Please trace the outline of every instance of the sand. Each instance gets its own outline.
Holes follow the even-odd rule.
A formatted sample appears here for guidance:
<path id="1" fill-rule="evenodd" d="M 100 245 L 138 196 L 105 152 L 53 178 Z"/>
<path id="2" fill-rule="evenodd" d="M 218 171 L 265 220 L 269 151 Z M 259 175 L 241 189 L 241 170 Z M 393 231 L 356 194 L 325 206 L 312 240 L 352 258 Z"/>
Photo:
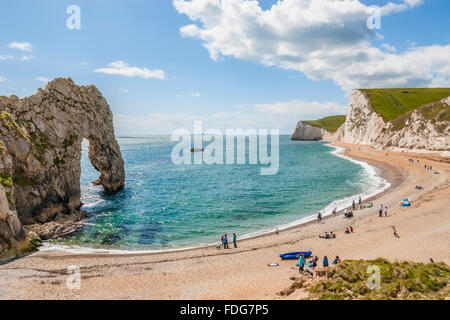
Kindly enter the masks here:
<path id="1" fill-rule="evenodd" d="M 436 156 L 392 152 L 387 156 L 384 151 L 376 151 L 368 146 L 340 145 L 348 149 L 347 155 L 370 163 L 379 168 L 381 174 L 393 184 L 389 189 L 370 200 L 374 203 L 374 208 L 354 211 L 354 219 L 344 219 L 342 212 L 319 223 L 315 222 L 281 231 L 278 235 L 270 234 L 238 242 L 239 249 L 222 250 L 210 247 L 174 252 L 124 255 L 118 254 L 75 254 L 62 251 L 40 251 L 0 266 L 0 299 L 284 299 L 276 293 L 292 284 L 290 278 L 297 275 L 296 261 L 281 261 L 278 255 L 284 252 L 310 250 L 321 259 L 326 254 L 331 261 L 337 254 L 342 259 L 371 259 L 382 257 L 391 260 L 406 260 L 418 262 L 428 262 L 430 258 L 450 264 L 450 187 L 449 183 L 450 161 Z M 70 265 L 80 267 L 81 289 L 69 289 L 66 281 L 71 279 L 67 269 Z M 378 218 L 378 207 L 381 202 L 389 207 L 388 217 Z M 331 240 L 321 239 L 317 236 L 327 231 L 334 231 L 338 238 Z M 399 202 L 406 197 L 413 201 L 410 208 L 399 207 Z M 356 233 L 348 235 L 343 232 L 350 224 Z M 433 165 L 433 171 L 424 170 L 424 163 Z M 288 297 L 292 299 L 302 297 L 300 291 Z M 392 226 L 396 226 L 400 239 L 394 236 Z M 424 191 L 415 190 L 416 185 L 424 186 Z M 269 267 L 268 263 L 279 263 L 278 267 Z M 410 158 L 414 159 L 414 165 L 409 162 Z"/>

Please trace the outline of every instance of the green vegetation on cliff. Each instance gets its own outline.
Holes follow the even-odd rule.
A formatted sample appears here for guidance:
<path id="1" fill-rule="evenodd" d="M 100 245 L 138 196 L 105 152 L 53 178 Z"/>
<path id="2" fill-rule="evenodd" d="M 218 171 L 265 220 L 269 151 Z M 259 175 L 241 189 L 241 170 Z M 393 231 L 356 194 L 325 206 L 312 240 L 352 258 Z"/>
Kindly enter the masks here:
<path id="1" fill-rule="evenodd" d="M 371 103 L 373 110 L 380 114 L 385 122 L 393 120 L 424 105 L 429 104 L 450 96 L 450 88 L 399 88 L 397 89 L 362 89 L 360 90 L 366 93 Z"/>
<path id="2" fill-rule="evenodd" d="M 331 133 L 333 133 L 337 131 L 341 125 L 345 122 L 346 116 L 344 115 L 339 115 L 335 116 L 330 116 L 322 118 L 322 119 L 310 121 L 303 121 L 313 126 L 319 127 L 324 129 Z"/>
<path id="3" fill-rule="evenodd" d="M 361 299 L 385 300 L 396 299 L 400 300 L 415 299 L 447 299 L 450 294 L 450 269 L 445 263 L 428 263 L 396 262 L 392 263 L 380 258 L 375 260 L 347 260 L 335 267 L 317 270 L 318 277 L 314 281 L 308 282 L 303 278 L 298 278 L 290 288 L 279 293 L 283 295 L 288 295 L 299 288 L 303 288 L 309 292 L 309 298 L 327 300 Z M 369 289 L 368 282 L 375 284 L 372 278 L 375 274 L 372 267 L 378 267 L 380 272 L 379 288 Z"/>

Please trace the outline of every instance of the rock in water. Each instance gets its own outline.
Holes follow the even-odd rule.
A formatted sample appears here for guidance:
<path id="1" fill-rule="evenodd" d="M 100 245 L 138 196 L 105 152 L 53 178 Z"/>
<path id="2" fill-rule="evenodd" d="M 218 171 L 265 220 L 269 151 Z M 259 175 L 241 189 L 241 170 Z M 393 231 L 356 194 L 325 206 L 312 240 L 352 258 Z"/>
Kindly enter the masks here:
<path id="1" fill-rule="evenodd" d="M 33 230 L 39 233 L 39 228 L 28 228 L 27 225 L 40 224 L 49 222 L 63 224 L 65 220 L 72 223 L 84 216 L 78 210 L 80 206 L 81 143 L 84 137 L 89 141 L 89 158 L 94 168 L 100 172 L 100 176 L 95 183 L 102 185 L 106 193 L 115 193 L 123 188 L 125 179 L 124 164 L 118 143 L 114 135 L 113 116 L 108 104 L 105 99 L 95 86 L 78 86 L 70 79 L 57 78 L 47 84 L 45 89 L 39 89 L 35 95 L 21 99 L 14 96 L 0 96 L 0 183 L 2 187 L 0 191 L 0 257 L 16 252 L 26 238 L 22 225 L 26 225 L 25 229 Z"/>

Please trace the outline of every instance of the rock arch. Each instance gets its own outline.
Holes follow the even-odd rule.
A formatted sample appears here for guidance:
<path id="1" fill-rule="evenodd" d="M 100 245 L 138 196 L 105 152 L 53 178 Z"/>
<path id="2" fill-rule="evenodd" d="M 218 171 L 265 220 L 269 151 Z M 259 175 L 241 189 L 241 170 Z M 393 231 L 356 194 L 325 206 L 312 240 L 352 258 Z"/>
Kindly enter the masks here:
<path id="1" fill-rule="evenodd" d="M 105 99 L 95 86 L 77 86 L 71 79 L 57 78 L 46 85 L 45 89 L 39 89 L 35 95 L 21 99 L 14 96 L 0 98 L 0 177 L 9 206 L 9 210 L 17 213 L 18 220 L 24 225 L 31 225 L 57 221 L 76 220 L 80 218 L 80 208 L 81 143 L 84 137 L 90 141 L 89 158 L 94 168 L 100 172 L 100 176 L 96 181 L 108 193 L 115 193 L 123 188 L 125 180 L 124 164 L 118 143 L 114 134 L 113 115 Z M 40 236 L 46 238 L 52 235 L 52 232 Z"/>

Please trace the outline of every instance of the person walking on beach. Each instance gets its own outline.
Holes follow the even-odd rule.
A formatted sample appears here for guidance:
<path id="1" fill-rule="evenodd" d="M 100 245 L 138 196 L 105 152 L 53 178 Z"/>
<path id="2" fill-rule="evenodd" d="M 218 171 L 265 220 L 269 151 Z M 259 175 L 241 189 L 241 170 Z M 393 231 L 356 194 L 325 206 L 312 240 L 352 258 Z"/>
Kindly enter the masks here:
<path id="1" fill-rule="evenodd" d="M 319 211 L 317 216 L 317 220 L 319 224 L 322 220 L 322 215 L 320 211 Z"/>
<path id="2" fill-rule="evenodd" d="M 336 207 L 333 209 L 332 216 L 335 216 L 337 211 L 337 207 Z"/>
<path id="3" fill-rule="evenodd" d="M 302 253 L 299 258 L 298 264 L 299 268 L 299 273 L 303 273 L 304 269 L 305 261 L 304 255 Z"/>
<path id="4" fill-rule="evenodd" d="M 379 211 L 379 217 L 382 217 L 383 211 L 383 206 L 384 205 L 380 204 Z"/>
<path id="5" fill-rule="evenodd" d="M 323 267 L 328 267 L 329 265 L 328 259 L 327 256 L 324 256 L 323 261 Z"/>
<path id="6" fill-rule="evenodd" d="M 362 207 L 362 201 L 361 196 L 359 196 L 359 200 L 358 201 L 360 209 L 360 210 L 364 209 Z"/>
<path id="7" fill-rule="evenodd" d="M 225 234 L 223 239 L 223 243 L 224 249 L 229 249 L 228 245 L 228 241 L 227 234 Z"/>
<path id="8" fill-rule="evenodd" d="M 385 216 L 388 217 L 388 208 L 389 207 L 385 206 Z"/>
<path id="9" fill-rule="evenodd" d="M 237 237 L 235 233 L 233 233 L 233 240 L 234 248 L 237 248 Z"/>
<path id="10" fill-rule="evenodd" d="M 353 200 L 352 205 L 353 210 L 356 210 L 356 205 L 355 200 Z"/>
<path id="11" fill-rule="evenodd" d="M 224 235 L 222 234 L 220 242 L 221 242 L 221 246 L 225 245 L 224 244 Z"/>

